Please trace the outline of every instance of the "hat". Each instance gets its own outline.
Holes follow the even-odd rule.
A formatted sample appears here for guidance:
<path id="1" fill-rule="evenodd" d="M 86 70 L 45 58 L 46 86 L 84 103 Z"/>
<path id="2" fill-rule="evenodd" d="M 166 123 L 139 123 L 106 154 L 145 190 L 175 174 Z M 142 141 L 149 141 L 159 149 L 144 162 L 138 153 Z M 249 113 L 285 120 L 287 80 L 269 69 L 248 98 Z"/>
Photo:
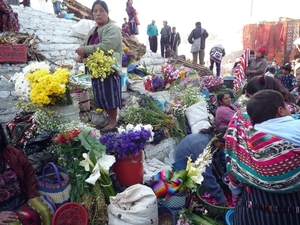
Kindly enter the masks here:
<path id="1" fill-rule="evenodd" d="M 290 65 L 286 65 L 282 68 L 285 70 L 289 71 L 290 72 L 292 68 Z"/>
<path id="2" fill-rule="evenodd" d="M 265 46 L 261 46 L 257 48 L 257 51 L 261 52 L 263 55 L 266 53 L 266 47 Z"/>

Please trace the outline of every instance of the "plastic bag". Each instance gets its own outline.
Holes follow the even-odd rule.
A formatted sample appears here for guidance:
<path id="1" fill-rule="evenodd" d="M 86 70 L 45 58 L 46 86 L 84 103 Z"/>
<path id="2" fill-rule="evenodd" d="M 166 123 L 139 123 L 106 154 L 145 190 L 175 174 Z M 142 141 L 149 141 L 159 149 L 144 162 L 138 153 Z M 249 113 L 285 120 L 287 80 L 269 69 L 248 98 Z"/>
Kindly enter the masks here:
<path id="1" fill-rule="evenodd" d="M 27 156 L 28 156 L 35 153 L 43 151 L 46 147 L 50 141 L 54 136 L 54 135 L 58 133 L 57 131 L 43 131 L 43 132 L 32 138 L 29 141 L 24 147 L 22 150 L 23 153 Z"/>
<path id="2" fill-rule="evenodd" d="M 36 175 L 42 175 L 42 172 L 45 165 L 49 162 L 53 162 L 54 160 L 54 154 L 50 152 L 36 152 L 38 153 L 31 154 L 31 155 L 27 157 L 29 161 L 35 170 L 36 171 Z"/>

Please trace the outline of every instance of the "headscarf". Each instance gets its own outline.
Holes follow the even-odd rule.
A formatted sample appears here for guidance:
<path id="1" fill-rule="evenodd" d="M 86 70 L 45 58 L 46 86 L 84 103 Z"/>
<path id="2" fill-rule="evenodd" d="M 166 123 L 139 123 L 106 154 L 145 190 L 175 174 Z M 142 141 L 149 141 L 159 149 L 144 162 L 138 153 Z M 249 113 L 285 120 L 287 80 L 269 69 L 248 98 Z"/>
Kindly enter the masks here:
<path id="1" fill-rule="evenodd" d="M 266 52 L 266 47 L 265 46 L 261 46 L 257 48 L 257 51 L 261 52 L 264 56 Z"/>

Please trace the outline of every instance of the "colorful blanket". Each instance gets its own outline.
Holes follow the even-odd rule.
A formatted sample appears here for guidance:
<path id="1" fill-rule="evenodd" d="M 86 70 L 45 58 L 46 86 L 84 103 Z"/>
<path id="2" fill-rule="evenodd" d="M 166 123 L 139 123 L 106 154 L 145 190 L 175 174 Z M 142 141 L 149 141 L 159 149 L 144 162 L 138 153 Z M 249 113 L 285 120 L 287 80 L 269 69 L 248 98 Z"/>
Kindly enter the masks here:
<path id="1" fill-rule="evenodd" d="M 230 122 L 226 137 L 226 147 L 227 171 L 231 170 L 238 180 L 244 183 L 258 188 L 268 192 L 279 193 L 289 193 L 300 189 L 300 166 L 299 162 L 300 158 L 300 147 L 280 138 L 254 129 L 250 119 L 244 108 L 236 113 Z"/>

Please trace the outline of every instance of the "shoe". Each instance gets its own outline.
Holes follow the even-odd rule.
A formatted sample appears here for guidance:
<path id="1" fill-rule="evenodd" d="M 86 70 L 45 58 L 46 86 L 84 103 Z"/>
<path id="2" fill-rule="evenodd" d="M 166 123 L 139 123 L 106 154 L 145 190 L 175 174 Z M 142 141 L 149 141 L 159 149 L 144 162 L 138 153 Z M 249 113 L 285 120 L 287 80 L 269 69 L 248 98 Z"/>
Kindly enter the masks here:
<path id="1" fill-rule="evenodd" d="M 112 131 L 116 130 L 117 125 L 111 125 L 109 124 L 102 129 L 100 129 L 100 132 L 106 133 Z"/>

